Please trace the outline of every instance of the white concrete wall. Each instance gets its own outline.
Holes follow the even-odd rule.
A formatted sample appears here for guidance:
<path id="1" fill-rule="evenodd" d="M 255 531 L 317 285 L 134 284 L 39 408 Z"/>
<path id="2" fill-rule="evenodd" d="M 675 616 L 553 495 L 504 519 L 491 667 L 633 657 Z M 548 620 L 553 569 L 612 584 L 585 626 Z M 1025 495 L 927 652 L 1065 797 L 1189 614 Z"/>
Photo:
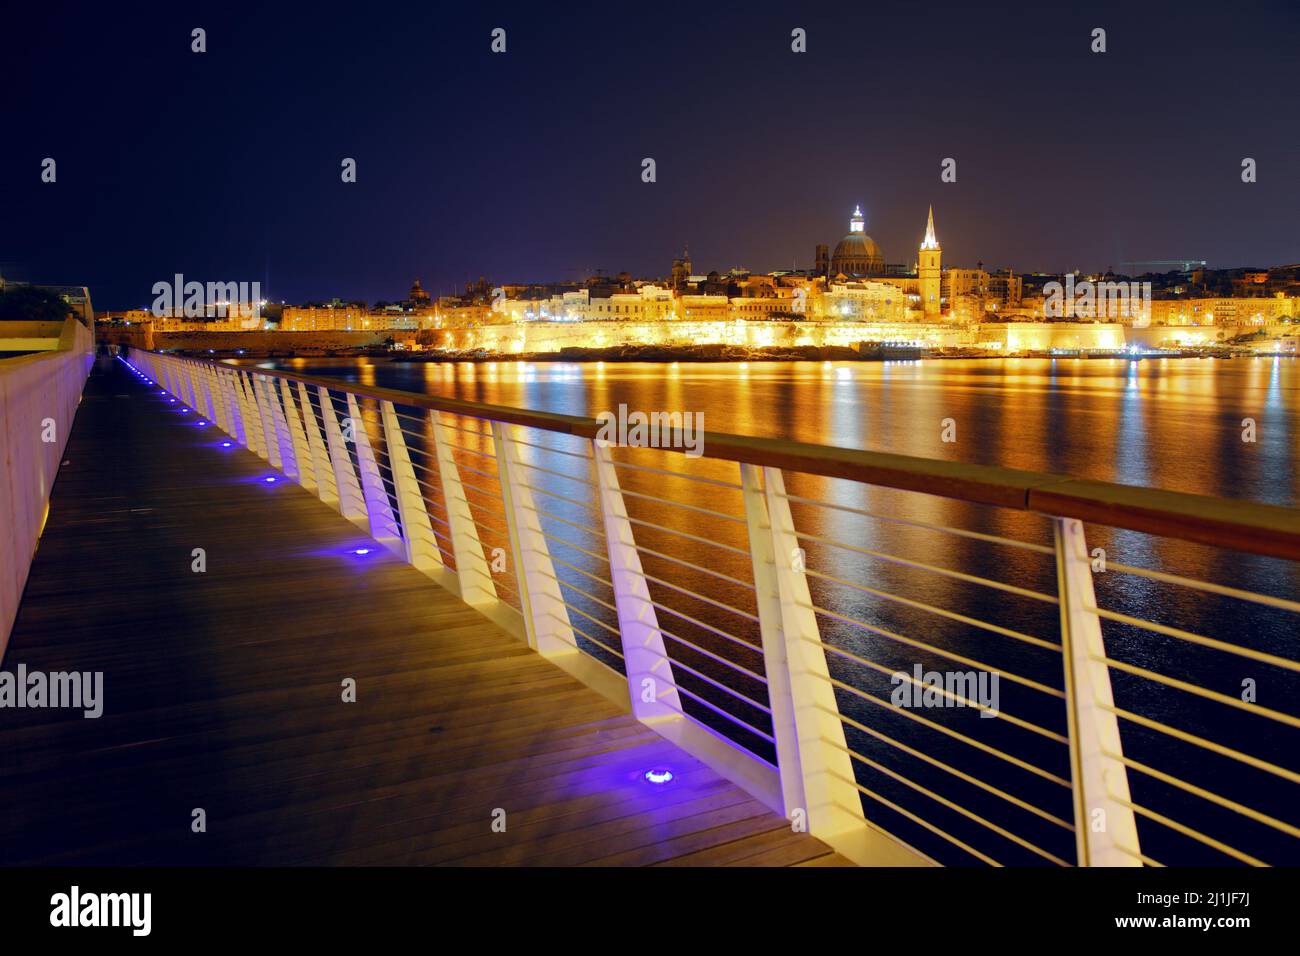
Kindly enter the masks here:
<path id="1" fill-rule="evenodd" d="M 93 362 L 93 335 L 82 323 L 69 318 L 60 329 L 57 350 L 0 360 L 0 480 L 0 660 L 4 654 L 47 511 L 50 493 L 62 458 L 87 375 Z M 52 421 L 52 442 L 42 440 L 51 431 L 47 419 Z"/>

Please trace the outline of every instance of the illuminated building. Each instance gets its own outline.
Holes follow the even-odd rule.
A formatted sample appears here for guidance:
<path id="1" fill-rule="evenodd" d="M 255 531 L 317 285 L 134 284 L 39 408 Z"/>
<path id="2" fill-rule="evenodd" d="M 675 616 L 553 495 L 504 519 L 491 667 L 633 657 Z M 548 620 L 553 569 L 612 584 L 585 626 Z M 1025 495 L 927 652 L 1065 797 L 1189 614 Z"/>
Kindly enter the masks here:
<path id="1" fill-rule="evenodd" d="M 696 321 L 726 321 L 730 316 L 730 303 L 728 297 L 724 295 L 700 294 L 689 294 L 680 296 L 678 304 L 678 315 L 683 320 Z"/>
<path id="2" fill-rule="evenodd" d="M 1235 297 L 1156 299 L 1150 302 L 1151 324 L 1160 326 L 1261 325 L 1297 317 L 1297 299 L 1278 296 L 1272 298 L 1256 297 Z"/>
<path id="3" fill-rule="evenodd" d="M 729 317 L 733 319 L 760 321 L 789 318 L 797 312 L 795 299 L 789 294 L 791 290 L 782 289 L 778 295 L 734 297 L 729 300 Z"/>
<path id="4" fill-rule="evenodd" d="M 886 274 L 881 250 L 872 238 L 865 233 L 865 221 L 860 207 L 856 207 L 850 222 L 850 232 L 838 242 L 831 256 L 829 274 L 831 278 L 842 275 L 847 278 L 880 276 Z"/>
<path id="5" fill-rule="evenodd" d="M 625 320 L 659 322 L 676 319 L 673 292 L 661 286 L 645 283 L 632 292 L 616 292 L 603 296 L 593 296 L 591 288 L 566 292 L 546 298 L 528 299 L 499 298 L 493 303 L 491 321 L 526 322 L 567 322 Z"/>
<path id="6" fill-rule="evenodd" d="M 912 305 L 911 298 L 894 284 L 872 281 L 853 282 L 831 282 L 816 304 L 816 313 L 826 318 L 848 322 L 886 322 L 893 323 L 909 321 L 908 313 Z"/>
<path id="7" fill-rule="evenodd" d="M 935 236 L 932 205 L 929 210 L 925 236 L 919 248 L 918 269 L 919 288 L 923 312 L 927 319 L 935 317 L 941 312 L 941 248 Z"/>
<path id="8" fill-rule="evenodd" d="M 282 311 L 279 330 L 293 332 L 411 330 L 421 328 L 421 316 L 401 311 L 390 311 L 374 312 L 353 306 L 329 307 L 286 307 Z"/>
<path id="9" fill-rule="evenodd" d="M 430 296 L 428 292 L 422 288 L 419 278 L 416 278 L 413 283 L 408 293 L 408 302 L 414 307 L 418 308 L 430 305 Z"/>
<path id="10" fill-rule="evenodd" d="M 440 329 L 462 329 L 475 327 L 496 322 L 510 321 L 504 317 L 495 313 L 493 308 L 481 303 L 469 302 L 454 296 L 446 296 L 440 298 L 434 312 L 433 327 Z"/>
<path id="11" fill-rule="evenodd" d="M 1009 269 L 988 275 L 988 286 L 989 294 L 998 304 L 998 308 L 1015 308 L 1020 306 L 1022 295 L 1022 279 Z"/>
<path id="12" fill-rule="evenodd" d="M 683 290 L 690 278 L 692 271 L 692 265 L 688 249 L 684 247 L 682 257 L 673 259 L 671 274 L 671 286 L 673 290 L 679 292 Z"/>

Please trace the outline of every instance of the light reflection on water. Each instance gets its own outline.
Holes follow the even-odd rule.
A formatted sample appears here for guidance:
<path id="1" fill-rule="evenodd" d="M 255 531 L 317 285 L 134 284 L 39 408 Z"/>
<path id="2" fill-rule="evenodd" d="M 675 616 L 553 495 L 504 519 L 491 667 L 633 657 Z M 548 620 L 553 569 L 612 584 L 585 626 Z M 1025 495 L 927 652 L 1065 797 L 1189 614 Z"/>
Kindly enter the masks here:
<path id="1" fill-rule="evenodd" d="M 1296 360 L 1012 360 L 852 363 L 661 364 L 292 362 L 295 371 L 456 398 L 587 416 L 625 404 L 632 410 L 700 412 L 711 430 L 1047 472 L 1293 506 L 1297 498 L 1297 434 L 1300 382 Z M 859 784 L 923 817 L 1003 863 L 1041 863 L 1045 860 L 897 781 L 890 770 L 1022 836 L 1055 857 L 1072 859 L 1072 834 L 898 748 L 899 743 L 1016 795 L 1060 819 L 1071 819 L 1069 792 L 1051 779 L 1067 777 L 1060 667 L 1058 643 L 1058 610 L 1051 602 L 935 572 L 949 568 L 1041 595 L 1056 595 L 1052 555 L 885 520 L 899 519 L 1051 546 L 1051 524 L 1040 516 L 807 475 L 788 475 L 789 494 L 839 506 L 839 510 L 794 502 L 823 640 L 847 652 L 829 657 L 835 679 L 888 702 L 892 670 L 965 668 L 972 661 L 1024 680 L 1001 680 L 1001 708 L 1034 728 L 958 710 L 929 711 L 923 716 L 1044 770 L 1034 773 L 841 689 L 837 693 L 842 711 L 875 733 L 848 728 L 848 746 L 873 763 L 859 767 Z M 649 554 L 642 558 L 666 633 L 678 683 L 698 696 L 686 709 L 770 761 L 772 753 L 753 589 L 752 574 L 744 524 L 681 506 L 743 517 L 740 491 L 685 476 L 738 483 L 733 463 L 624 448 L 616 460 L 682 472 L 678 478 L 619 468 L 639 545 L 725 576 L 709 575 Z M 1094 576 L 1102 606 L 1295 658 L 1293 616 L 1112 572 Z M 598 623 L 615 617 L 574 588 L 613 600 L 601 583 L 604 542 L 573 525 L 598 526 L 594 490 L 546 472 L 529 472 L 541 508 L 569 524 L 545 522 L 567 599 L 590 617 L 574 616 L 584 646 L 617 668 L 617 658 L 594 645 L 618 641 Z M 1110 656 L 1239 698 L 1245 678 L 1258 682 L 1262 703 L 1294 713 L 1300 684 L 1290 672 L 1109 622 L 1104 629 Z M 1295 729 L 1114 671 L 1118 705 L 1294 769 L 1300 742 Z M 1294 598 L 1300 591 L 1296 569 L 1279 562 L 1090 525 L 1088 547 L 1104 547 L 1109 560 Z M 1296 785 L 1122 722 L 1126 755 L 1285 820 L 1294 814 Z M 1273 832 L 1139 774 L 1129 774 L 1136 799 L 1276 863 L 1300 860 Z M 491 440 L 457 431 L 458 457 L 466 483 L 486 549 L 507 545 L 492 487 Z M 555 450 L 521 447 L 524 461 L 589 480 L 587 465 L 561 452 L 586 453 L 583 440 L 529 431 L 525 439 Z M 1161 827 L 1141 822 L 1143 850 L 1162 862 L 1224 863 L 1223 857 Z M 869 815 L 944 862 L 969 862 L 972 857 L 868 797 Z M 1245 418 L 1257 422 L 1258 442 L 1241 441 Z M 940 440 L 945 418 L 956 423 L 957 442 Z M 965 615 L 995 627 L 976 627 L 950 615 Z M 909 641 L 961 656 L 964 664 Z"/>
<path id="2" fill-rule="evenodd" d="M 728 363 L 430 363 L 316 359 L 280 360 L 282 368 L 339 376 L 350 381 L 587 416 L 625 402 L 631 409 L 702 411 L 710 430 L 774 437 L 1152 485 L 1177 490 L 1290 504 L 1297 498 L 1296 455 L 1300 381 L 1296 359 L 1236 359 L 1081 360 L 1064 358 L 872 363 L 750 363 L 745 369 Z M 1240 442 L 1242 418 L 1259 422 L 1259 442 L 1252 446 Z M 958 423 L 957 443 L 940 442 L 940 421 L 949 416 Z"/>

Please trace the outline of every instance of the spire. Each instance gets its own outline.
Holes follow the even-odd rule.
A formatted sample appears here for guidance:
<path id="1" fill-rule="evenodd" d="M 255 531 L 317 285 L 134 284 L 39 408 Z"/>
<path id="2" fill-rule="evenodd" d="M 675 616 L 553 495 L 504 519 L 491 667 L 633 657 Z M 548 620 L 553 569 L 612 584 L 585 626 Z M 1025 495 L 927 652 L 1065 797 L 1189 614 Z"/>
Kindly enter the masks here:
<path id="1" fill-rule="evenodd" d="M 855 205 L 855 209 L 850 222 L 850 233 L 863 233 L 865 224 L 863 215 L 859 205 Z"/>
<path id="2" fill-rule="evenodd" d="M 935 236 L 933 218 L 933 208 L 931 204 L 929 211 L 927 226 L 925 236 L 920 248 L 923 250 L 936 250 L 940 248 Z"/>

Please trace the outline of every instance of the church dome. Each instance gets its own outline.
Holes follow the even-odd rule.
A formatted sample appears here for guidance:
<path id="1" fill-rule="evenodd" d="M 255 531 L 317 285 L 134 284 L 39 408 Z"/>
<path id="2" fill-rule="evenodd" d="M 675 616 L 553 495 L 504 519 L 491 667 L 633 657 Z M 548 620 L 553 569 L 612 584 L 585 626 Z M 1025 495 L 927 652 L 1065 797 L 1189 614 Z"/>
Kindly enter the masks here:
<path id="1" fill-rule="evenodd" d="M 831 258 L 830 275 L 863 276 L 880 275 L 884 273 L 883 255 L 878 245 L 864 231 L 865 221 L 859 208 L 855 208 L 850 224 L 850 232 L 836 245 Z"/>
<path id="2" fill-rule="evenodd" d="M 882 255 L 878 246 L 872 238 L 863 233 L 851 233 L 843 238 L 835 247 L 832 258 L 853 259 L 873 259 L 878 261 L 882 259 Z"/>

